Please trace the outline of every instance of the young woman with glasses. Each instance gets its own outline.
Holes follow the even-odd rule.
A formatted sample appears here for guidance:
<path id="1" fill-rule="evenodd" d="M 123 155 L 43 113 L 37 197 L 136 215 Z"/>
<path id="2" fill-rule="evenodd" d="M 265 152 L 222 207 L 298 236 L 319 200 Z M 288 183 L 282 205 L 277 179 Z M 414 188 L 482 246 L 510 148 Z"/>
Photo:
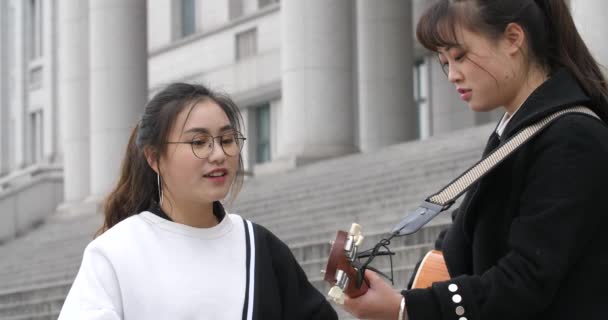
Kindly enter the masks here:
<path id="1" fill-rule="evenodd" d="M 438 0 L 422 15 L 417 28 L 418 39 L 428 49 L 435 52 L 457 94 L 476 112 L 502 110 L 505 114 L 488 140 L 485 153 L 495 150 L 521 130 L 550 115 L 571 107 L 584 106 L 594 111 L 598 118 L 587 114 L 568 114 L 557 119 L 474 185 L 453 214 L 453 223 L 438 239 L 435 248 L 441 250 L 451 279 L 434 283 L 431 287 L 396 291 L 371 271 L 366 274 L 371 286 L 366 294 L 355 299 L 346 299 L 345 308 L 361 319 L 457 320 L 608 319 L 606 308 L 608 300 L 608 242 L 605 235 L 608 218 L 606 195 L 608 188 L 608 90 L 604 76 L 579 34 L 564 0 Z"/>
<path id="2" fill-rule="evenodd" d="M 154 96 L 147 105 L 140 121 L 131 134 L 118 183 L 105 202 L 105 221 L 96 238 L 85 249 L 82 265 L 65 302 L 59 318 L 84 320 L 151 319 L 337 319 L 336 313 L 323 296 L 311 284 L 286 245 L 267 230 L 234 214 L 226 212 L 221 202 L 230 192 L 230 200 L 234 200 L 243 182 L 243 162 L 240 154 L 245 140 L 241 133 L 241 117 L 238 108 L 229 97 L 211 91 L 200 85 L 178 83 L 169 86 Z"/>

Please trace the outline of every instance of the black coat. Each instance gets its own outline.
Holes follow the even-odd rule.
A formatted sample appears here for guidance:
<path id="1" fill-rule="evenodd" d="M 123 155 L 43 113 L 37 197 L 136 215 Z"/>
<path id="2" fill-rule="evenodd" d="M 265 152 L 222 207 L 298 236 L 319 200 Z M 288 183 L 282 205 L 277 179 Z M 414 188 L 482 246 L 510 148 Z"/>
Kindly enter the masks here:
<path id="1" fill-rule="evenodd" d="M 403 290 L 410 320 L 463 319 L 471 320 L 580 319 L 608 319 L 608 247 L 608 242 L 604 233 L 608 224 L 608 128 L 604 122 L 586 115 L 572 114 L 558 119 L 470 189 L 460 207 L 453 214 L 453 223 L 437 242 L 445 257 L 452 280 L 434 284 L 430 289 Z M 490 151 L 523 128 L 556 111 L 582 103 L 604 114 L 595 107 L 570 73 L 561 69 L 532 93 L 508 124 L 500 140 L 495 133 L 490 137 L 485 153 Z"/>

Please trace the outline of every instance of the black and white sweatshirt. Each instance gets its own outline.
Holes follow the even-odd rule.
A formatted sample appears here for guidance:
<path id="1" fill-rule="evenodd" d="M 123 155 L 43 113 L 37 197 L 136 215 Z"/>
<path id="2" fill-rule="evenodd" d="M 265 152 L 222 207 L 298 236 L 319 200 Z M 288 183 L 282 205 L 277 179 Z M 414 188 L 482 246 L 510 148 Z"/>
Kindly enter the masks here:
<path id="1" fill-rule="evenodd" d="M 220 206 L 220 223 L 212 228 L 196 228 L 170 221 L 161 211 L 145 211 L 124 220 L 91 242 L 85 250 L 81 267 L 63 306 L 59 319 L 98 320 L 139 319 L 211 319 L 215 320 L 258 319 L 268 320 L 279 319 L 337 319 L 337 315 L 324 296 L 312 286 L 288 247 L 267 229 L 233 214 L 225 214 Z"/>

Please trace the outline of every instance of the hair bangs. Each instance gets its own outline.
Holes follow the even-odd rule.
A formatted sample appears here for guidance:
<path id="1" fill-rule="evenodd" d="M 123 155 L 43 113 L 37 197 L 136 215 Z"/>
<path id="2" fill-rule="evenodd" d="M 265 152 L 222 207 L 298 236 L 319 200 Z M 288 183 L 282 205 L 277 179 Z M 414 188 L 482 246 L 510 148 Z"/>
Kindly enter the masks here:
<path id="1" fill-rule="evenodd" d="M 420 19 L 417 26 L 416 35 L 419 42 L 427 49 L 431 51 L 437 52 L 439 48 L 457 47 L 462 45 L 458 40 L 457 30 L 459 26 L 466 26 L 470 24 L 470 21 L 465 21 L 467 15 L 464 4 L 453 6 L 447 1 L 441 1 L 429 9 Z"/>

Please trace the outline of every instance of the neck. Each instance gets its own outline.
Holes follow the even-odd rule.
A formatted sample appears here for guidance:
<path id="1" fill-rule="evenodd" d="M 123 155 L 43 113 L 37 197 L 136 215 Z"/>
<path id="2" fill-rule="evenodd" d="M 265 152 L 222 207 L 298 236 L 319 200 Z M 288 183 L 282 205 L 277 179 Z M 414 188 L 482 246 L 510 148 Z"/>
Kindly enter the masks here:
<path id="1" fill-rule="evenodd" d="M 530 71 L 523 76 L 526 78 L 522 78 L 515 81 L 520 81 L 521 85 L 512 100 L 504 106 L 507 114 L 511 115 L 516 112 L 531 94 L 535 90 L 548 79 L 548 72 L 542 68 L 538 67 L 531 67 Z"/>
<path id="2" fill-rule="evenodd" d="M 213 203 L 187 203 L 173 200 L 168 197 L 166 197 L 163 201 L 161 208 L 174 222 L 197 228 L 208 228 L 216 226 L 219 222 L 213 211 Z"/>

